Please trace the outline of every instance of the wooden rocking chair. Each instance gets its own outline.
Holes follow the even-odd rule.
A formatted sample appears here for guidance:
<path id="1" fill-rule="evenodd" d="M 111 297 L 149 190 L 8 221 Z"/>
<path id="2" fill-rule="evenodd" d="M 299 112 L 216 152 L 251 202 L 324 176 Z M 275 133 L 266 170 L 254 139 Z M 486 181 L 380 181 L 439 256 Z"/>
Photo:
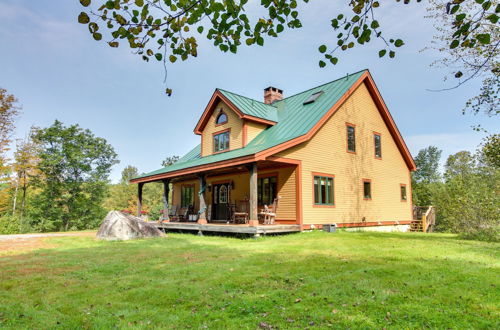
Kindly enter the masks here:
<path id="1" fill-rule="evenodd" d="M 281 198 L 280 196 L 279 196 L 274 199 L 273 203 L 269 208 L 266 204 L 262 213 L 262 214 L 264 218 L 264 224 L 270 225 L 275 223 L 277 211 L 278 209 L 278 203 Z"/>
<path id="2" fill-rule="evenodd" d="M 233 219 L 234 223 L 241 223 L 245 224 L 248 223 L 249 217 L 249 209 L 248 200 L 245 200 L 241 201 L 238 208 L 233 214 Z"/>

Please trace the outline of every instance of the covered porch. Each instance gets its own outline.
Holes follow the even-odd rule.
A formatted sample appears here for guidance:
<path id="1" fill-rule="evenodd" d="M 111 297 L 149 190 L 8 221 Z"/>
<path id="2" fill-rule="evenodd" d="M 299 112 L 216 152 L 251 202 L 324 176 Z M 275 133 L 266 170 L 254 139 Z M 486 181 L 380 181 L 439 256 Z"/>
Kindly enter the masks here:
<path id="1" fill-rule="evenodd" d="M 265 160 L 227 166 L 215 166 L 211 169 L 184 171 L 184 173 L 168 173 L 160 178 L 151 178 L 138 183 L 137 213 L 141 215 L 142 207 L 142 192 L 144 184 L 151 182 L 163 182 L 163 217 L 157 221 L 157 227 L 167 230 L 195 230 L 201 232 L 218 232 L 252 234 L 257 236 L 261 234 L 293 232 L 301 230 L 300 170 L 300 162 L 295 160 L 273 157 Z M 266 208 L 275 214 L 272 218 L 266 217 L 264 212 Z"/>

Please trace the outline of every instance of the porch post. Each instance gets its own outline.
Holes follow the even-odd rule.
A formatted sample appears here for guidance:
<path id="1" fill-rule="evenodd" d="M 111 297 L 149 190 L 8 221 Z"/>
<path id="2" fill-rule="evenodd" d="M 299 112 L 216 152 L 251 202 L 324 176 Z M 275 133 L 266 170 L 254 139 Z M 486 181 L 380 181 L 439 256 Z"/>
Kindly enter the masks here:
<path id="1" fill-rule="evenodd" d="M 249 185 L 250 190 L 249 205 L 250 210 L 249 211 L 249 224 L 252 226 L 257 226 L 259 222 L 258 221 L 258 210 L 257 212 L 258 204 L 257 206 L 258 200 L 257 192 L 258 180 L 257 181 L 258 176 L 257 163 L 252 163 L 249 167 L 250 176 Z"/>
<path id="2" fill-rule="evenodd" d="M 207 205 L 206 207 L 205 196 L 206 182 L 205 175 L 203 174 L 199 174 L 201 175 L 198 175 L 199 180 L 200 190 L 198 193 L 199 199 L 199 215 L 197 223 L 202 224 L 207 224 L 206 213 Z"/>
<path id="3" fill-rule="evenodd" d="M 140 182 L 142 183 L 138 183 L 137 200 L 137 217 L 139 217 L 141 216 L 142 206 L 142 197 L 143 187 L 144 183 Z"/>
<path id="4" fill-rule="evenodd" d="M 162 220 L 166 222 L 169 222 L 169 188 L 170 180 L 168 179 L 164 179 L 163 181 L 162 179 L 163 185 L 163 202 L 164 206 L 163 211 L 163 218 Z"/>

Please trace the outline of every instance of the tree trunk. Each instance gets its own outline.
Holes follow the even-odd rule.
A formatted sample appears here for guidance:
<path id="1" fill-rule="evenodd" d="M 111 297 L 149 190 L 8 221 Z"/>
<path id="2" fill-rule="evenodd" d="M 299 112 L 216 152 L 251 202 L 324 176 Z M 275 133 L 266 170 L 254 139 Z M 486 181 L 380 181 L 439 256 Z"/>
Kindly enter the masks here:
<path id="1" fill-rule="evenodd" d="M 13 209 L 12 213 L 13 217 L 15 215 L 17 199 L 17 195 L 19 186 L 19 178 L 16 179 L 16 184 L 14 196 L 13 203 Z"/>

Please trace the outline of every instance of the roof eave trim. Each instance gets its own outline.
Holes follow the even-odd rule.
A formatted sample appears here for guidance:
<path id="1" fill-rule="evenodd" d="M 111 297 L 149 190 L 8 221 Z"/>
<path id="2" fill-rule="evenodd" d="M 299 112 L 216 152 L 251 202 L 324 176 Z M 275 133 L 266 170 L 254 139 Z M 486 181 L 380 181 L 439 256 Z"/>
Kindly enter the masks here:
<path id="1" fill-rule="evenodd" d="M 144 183 L 157 181 L 170 178 L 202 172 L 231 166 L 239 165 L 255 161 L 255 155 L 254 154 L 250 155 L 238 157 L 232 159 L 215 162 L 191 167 L 177 170 L 169 172 L 156 174 L 138 178 L 131 179 L 129 182 L 132 183 Z"/>
<path id="2" fill-rule="evenodd" d="M 274 126 L 277 122 L 245 114 L 224 95 L 220 90 L 216 89 L 211 98 L 198 122 L 194 130 L 194 134 L 201 135 L 203 130 L 207 123 L 211 114 L 218 100 L 220 100 L 227 104 L 229 108 L 237 114 L 239 118 L 264 124 Z"/>

